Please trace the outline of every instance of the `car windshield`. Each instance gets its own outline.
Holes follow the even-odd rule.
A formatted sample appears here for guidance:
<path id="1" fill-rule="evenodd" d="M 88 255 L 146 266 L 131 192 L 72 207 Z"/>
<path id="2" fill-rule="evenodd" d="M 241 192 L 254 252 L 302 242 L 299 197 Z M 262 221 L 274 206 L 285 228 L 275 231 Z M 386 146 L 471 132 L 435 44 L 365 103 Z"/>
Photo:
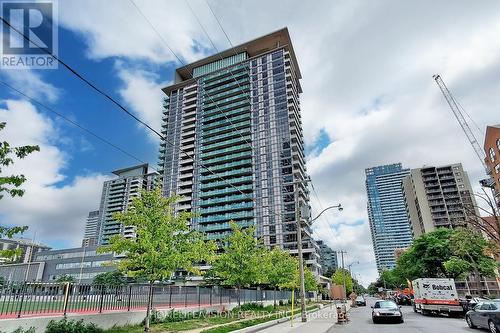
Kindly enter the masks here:
<path id="1" fill-rule="evenodd" d="M 362 296 L 358 296 L 356 299 L 356 300 L 361 301 L 365 300 L 364 299 Z"/>
<path id="2" fill-rule="evenodd" d="M 375 303 L 375 308 L 397 308 L 397 306 L 394 302 L 390 301 L 380 301 Z"/>

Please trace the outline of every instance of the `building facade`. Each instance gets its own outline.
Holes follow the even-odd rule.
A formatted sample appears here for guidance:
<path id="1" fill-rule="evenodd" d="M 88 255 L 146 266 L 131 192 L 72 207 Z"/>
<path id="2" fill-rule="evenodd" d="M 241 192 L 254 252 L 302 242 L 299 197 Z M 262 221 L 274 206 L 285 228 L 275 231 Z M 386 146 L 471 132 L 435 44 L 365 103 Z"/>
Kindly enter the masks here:
<path id="1" fill-rule="evenodd" d="M 417 169 L 412 169 L 409 175 L 404 179 L 403 186 L 406 207 L 412 229 L 413 236 L 416 237 L 440 227 L 453 228 L 467 225 L 467 220 L 479 215 L 472 188 L 467 174 L 460 163 L 435 167 L 431 166 Z"/>
<path id="2" fill-rule="evenodd" d="M 486 156 L 485 161 L 492 184 L 493 190 L 493 194 L 498 208 L 500 209 L 500 124 L 495 126 L 488 126 L 486 130 L 484 145 L 484 149 Z"/>
<path id="3" fill-rule="evenodd" d="M 82 246 L 93 246 L 98 244 L 99 237 L 100 231 L 100 211 L 91 211 L 88 215 L 85 226 L 84 235 L 82 242 Z"/>
<path id="4" fill-rule="evenodd" d="M 368 201 L 367 206 L 370 228 L 378 271 L 381 272 L 385 269 L 392 269 L 396 265 L 395 252 L 398 249 L 403 249 L 409 247 L 412 242 L 412 236 L 409 222 L 406 210 L 402 189 L 402 181 L 409 173 L 409 169 L 404 169 L 400 163 L 367 168 L 365 171 L 366 177 L 366 186 Z"/>
<path id="5" fill-rule="evenodd" d="M 37 252 L 43 251 L 50 250 L 50 247 L 41 243 L 25 238 L 10 238 L 5 239 L 0 239 L 0 250 L 16 250 L 21 253 L 17 254 L 12 258 L 0 258 L 0 263 L 10 262 L 11 263 L 27 263 L 33 261 L 35 256 Z"/>
<path id="6" fill-rule="evenodd" d="M 64 276 L 70 276 L 78 283 L 92 283 L 94 278 L 99 274 L 116 270 L 116 267 L 111 265 L 115 258 L 112 253 L 97 254 L 97 246 L 91 246 L 87 247 L 75 248 L 57 250 L 43 251 L 36 253 L 33 263 L 0 265 L 0 276 L 4 278 L 7 282 L 31 282 L 35 281 L 40 282 L 56 282 L 59 277 Z"/>
<path id="7" fill-rule="evenodd" d="M 231 232 L 229 221 L 234 221 L 241 227 L 256 226 L 256 236 L 263 239 L 264 245 L 280 247 L 297 254 L 297 241 L 294 191 L 298 191 L 298 200 L 301 206 L 308 205 L 308 192 L 305 184 L 306 172 L 299 95 L 302 91 L 299 80 L 301 75 L 287 28 L 278 31 L 177 69 L 174 84 L 163 89 L 165 96 L 162 129 L 166 139 L 160 145 L 159 166 L 162 170 L 164 195 L 168 196 L 174 193 L 182 196 L 176 209 L 192 211 L 198 215 L 191 220 L 192 227 L 206 233 L 207 239 L 221 240 Z M 310 226 L 306 223 L 304 227 L 304 259 L 313 272 L 319 274 L 319 250 L 311 235 Z"/>
<path id="8" fill-rule="evenodd" d="M 99 233 L 99 244 L 104 245 L 108 244 L 111 237 L 115 235 L 120 234 L 127 238 L 135 237 L 135 232 L 133 227 L 127 227 L 113 219 L 113 213 L 126 211 L 127 207 L 131 203 L 133 198 L 139 195 L 141 190 L 145 190 L 152 189 L 156 183 L 157 173 L 149 171 L 148 163 L 135 166 L 113 171 L 117 178 L 104 182 L 103 187 L 99 212 L 100 212 L 98 225 Z"/>
<path id="9" fill-rule="evenodd" d="M 322 275 L 330 277 L 333 273 L 338 267 L 337 251 L 333 250 L 321 240 L 316 240 L 320 250 L 320 263 L 322 270 Z"/>

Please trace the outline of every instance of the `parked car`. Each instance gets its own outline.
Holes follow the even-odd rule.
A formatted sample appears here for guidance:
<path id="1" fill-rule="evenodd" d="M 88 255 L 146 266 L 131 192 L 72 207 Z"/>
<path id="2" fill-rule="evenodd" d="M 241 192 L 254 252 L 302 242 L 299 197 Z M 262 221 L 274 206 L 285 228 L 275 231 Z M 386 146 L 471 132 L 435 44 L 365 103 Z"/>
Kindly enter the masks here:
<path id="1" fill-rule="evenodd" d="M 402 294 L 398 294 L 398 295 L 394 297 L 394 301 L 399 305 L 412 305 L 411 297 L 408 295 Z"/>
<path id="2" fill-rule="evenodd" d="M 384 320 L 389 321 L 396 321 L 400 323 L 404 323 L 403 315 L 400 308 L 394 301 L 386 300 L 377 300 L 372 308 L 372 317 L 373 323 L 378 323 Z"/>
<path id="3" fill-rule="evenodd" d="M 362 296 L 358 296 L 355 300 L 355 304 L 358 306 L 366 306 L 366 301 L 364 297 Z"/>
<path id="4" fill-rule="evenodd" d="M 488 299 L 477 297 L 467 297 L 464 299 L 460 299 L 460 303 L 462 306 L 464 310 L 464 312 L 466 312 L 472 309 L 478 304 L 482 302 L 488 301 Z"/>
<path id="5" fill-rule="evenodd" d="M 478 303 L 475 307 L 467 312 L 465 318 L 467 323 L 470 328 L 487 328 L 491 333 L 495 333 L 500 332 L 500 301 L 493 300 L 495 301 L 486 301 Z"/>

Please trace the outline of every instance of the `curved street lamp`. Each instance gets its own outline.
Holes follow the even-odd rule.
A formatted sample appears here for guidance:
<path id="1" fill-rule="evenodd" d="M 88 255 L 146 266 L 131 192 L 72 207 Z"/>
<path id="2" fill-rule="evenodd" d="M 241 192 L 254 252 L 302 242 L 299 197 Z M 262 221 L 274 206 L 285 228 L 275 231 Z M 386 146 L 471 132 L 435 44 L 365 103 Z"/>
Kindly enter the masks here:
<path id="1" fill-rule="evenodd" d="M 324 209 L 314 218 L 310 220 L 310 223 L 314 222 L 316 220 L 326 211 L 331 209 L 336 208 L 340 211 L 344 210 L 341 204 L 336 204 L 338 205 L 333 205 L 328 207 Z"/>

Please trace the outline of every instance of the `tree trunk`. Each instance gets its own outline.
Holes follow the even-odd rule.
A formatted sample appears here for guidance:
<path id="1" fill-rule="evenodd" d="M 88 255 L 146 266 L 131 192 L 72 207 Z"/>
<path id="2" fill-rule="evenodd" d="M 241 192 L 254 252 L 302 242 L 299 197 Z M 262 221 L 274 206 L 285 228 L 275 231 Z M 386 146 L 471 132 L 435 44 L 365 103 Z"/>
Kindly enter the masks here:
<path id="1" fill-rule="evenodd" d="M 240 288 L 238 285 L 237 290 L 237 295 L 238 307 L 241 307 L 240 296 Z"/>
<path id="2" fill-rule="evenodd" d="M 276 301 L 276 293 L 277 291 L 275 286 L 274 289 L 274 294 L 273 292 L 274 296 L 274 308 L 278 307 L 277 306 Z"/>
<path id="3" fill-rule="evenodd" d="M 474 264 L 474 270 L 475 278 L 477 286 L 478 294 L 479 297 L 482 297 L 483 295 L 481 284 L 481 278 L 480 273 L 476 266 Z"/>
<path id="4" fill-rule="evenodd" d="M 148 296 L 147 309 L 145 321 L 144 331 L 148 332 L 150 329 L 150 323 L 151 309 L 152 293 L 153 289 L 153 285 L 151 282 L 149 286 Z"/>

